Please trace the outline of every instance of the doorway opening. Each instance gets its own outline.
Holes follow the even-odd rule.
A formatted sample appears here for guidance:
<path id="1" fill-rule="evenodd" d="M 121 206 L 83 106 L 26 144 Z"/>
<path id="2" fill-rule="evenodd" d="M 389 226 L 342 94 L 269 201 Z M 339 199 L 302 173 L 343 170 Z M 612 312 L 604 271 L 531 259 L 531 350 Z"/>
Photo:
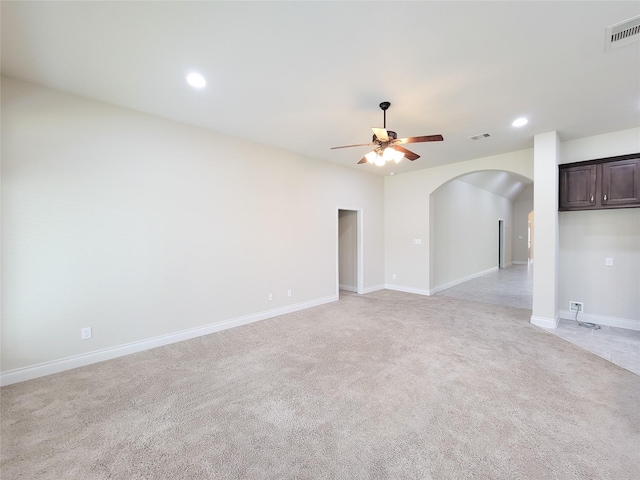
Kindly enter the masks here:
<path id="1" fill-rule="evenodd" d="M 346 292 L 363 293 L 363 255 L 362 214 L 362 210 L 343 208 L 338 208 L 337 223 L 337 254 L 336 277 L 337 279 L 336 292 L 339 296 L 341 290 Z"/>
<path id="2" fill-rule="evenodd" d="M 500 219 L 498 221 L 498 268 L 501 269 L 505 267 L 504 261 L 505 257 L 504 253 L 505 247 L 505 233 L 504 220 Z"/>

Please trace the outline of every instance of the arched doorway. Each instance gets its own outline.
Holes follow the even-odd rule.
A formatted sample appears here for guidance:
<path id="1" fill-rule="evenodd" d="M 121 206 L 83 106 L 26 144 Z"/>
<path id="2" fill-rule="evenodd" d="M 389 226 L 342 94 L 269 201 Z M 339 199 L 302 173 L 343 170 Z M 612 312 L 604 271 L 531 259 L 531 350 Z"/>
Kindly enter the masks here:
<path id="1" fill-rule="evenodd" d="M 533 185 L 531 179 L 514 173 L 500 170 L 485 170 L 460 175 L 439 186 L 430 196 L 430 292 L 435 293 L 504 267 L 528 262 L 528 214 L 533 208 Z"/>

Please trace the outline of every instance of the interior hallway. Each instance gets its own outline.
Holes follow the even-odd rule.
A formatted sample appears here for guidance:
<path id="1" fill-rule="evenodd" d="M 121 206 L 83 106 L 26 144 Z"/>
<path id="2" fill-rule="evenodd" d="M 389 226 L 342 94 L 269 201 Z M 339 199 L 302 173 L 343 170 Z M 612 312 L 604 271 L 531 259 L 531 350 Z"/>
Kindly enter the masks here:
<path id="1" fill-rule="evenodd" d="M 533 264 L 528 265 L 516 265 L 495 271 L 447 289 L 435 294 L 466 300 L 517 307 L 532 310 Z M 640 331 L 604 326 L 597 330 L 579 326 L 576 321 L 561 319 L 557 329 L 542 329 L 576 345 L 640 376 Z"/>

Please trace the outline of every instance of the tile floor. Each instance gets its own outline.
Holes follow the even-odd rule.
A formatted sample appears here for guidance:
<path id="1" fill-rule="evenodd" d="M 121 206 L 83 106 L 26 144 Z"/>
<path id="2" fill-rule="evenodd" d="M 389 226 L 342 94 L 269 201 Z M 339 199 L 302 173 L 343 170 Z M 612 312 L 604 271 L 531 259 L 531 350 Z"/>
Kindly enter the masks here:
<path id="1" fill-rule="evenodd" d="M 533 264 L 528 265 L 516 265 L 495 271 L 444 290 L 435 294 L 451 297 L 528 309 L 532 309 L 532 280 Z M 640 376 L 640 331 L 604 326 L 598 330 L 582 327 L 572 320 L 561 319 L 557 329 L 543 329 L 634 373 Z"/>

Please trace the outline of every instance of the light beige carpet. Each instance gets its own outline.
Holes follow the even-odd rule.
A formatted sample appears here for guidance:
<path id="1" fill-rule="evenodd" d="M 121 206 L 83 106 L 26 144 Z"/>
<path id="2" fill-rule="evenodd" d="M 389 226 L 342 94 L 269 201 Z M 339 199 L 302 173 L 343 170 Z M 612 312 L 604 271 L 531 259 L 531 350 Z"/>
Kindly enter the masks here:
<path id="1" fill-rule="evenodd" d="M 1 479 L 8 479 L 431 479 L 636 479 L 640 471 L 640 377 L 528 324 L 530 311 L 442 297 L 426 297 L 385 290 L 362 296 L 347 294 L 338 302 L 52 376 L 1 388 Z"/>

